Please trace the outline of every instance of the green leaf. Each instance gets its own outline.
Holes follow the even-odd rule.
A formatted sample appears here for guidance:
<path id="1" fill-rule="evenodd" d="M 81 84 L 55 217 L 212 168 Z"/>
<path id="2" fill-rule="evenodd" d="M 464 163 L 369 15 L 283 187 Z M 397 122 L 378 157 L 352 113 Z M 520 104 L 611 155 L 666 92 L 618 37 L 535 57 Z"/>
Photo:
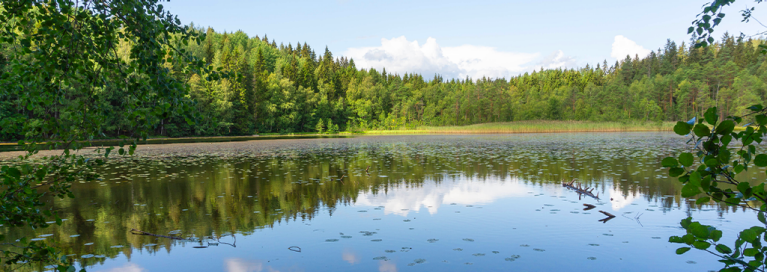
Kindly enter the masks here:
<path id="1" fill-rule="evenodd" d="M 717 108 L 715 107 L 711 107 L 713 108 L 709 108 L 704 114 L 704 118 L 708 124 L 713 125 L 715 125 L 718 120 Z"/>
<path id="2" fill-rule="evenodd" d="M 702 197 L 698 199 L 697 198 L 696 203 L 697 205 L 701 205 L 709 202 L 710 201 L 710 197 Z"/>
<path id="3" fill-rule="evenodd" d="M 697 186 L 701 186 L 701 177 L 700 172 L 696 172 L 698 171 L 691 173 L 690 176 L 689 182 L 693 185 L 697 187 Z"/>
<path id="4" fill-rule="evenodd" d="M 729 150 L 725 149 L 720 149 L 720 152 L 718 156 L 720 162 L 724 163 L 725 164 L 729 163 L 731 155 L 731 153 Z"/>
<path id="5" fill-rule="evenodd" d="M 723 148 L 724 147 L 728 146 L 732 139 L 732 135 L 723 135 L 720 140 L 722 144 Z"/>
<path id="6" fill-rule="evenodd" d="M 749 228 L 749 229 L 753 231 L 758 235 L 759 235 L 765 232 L 765 228 L 763 227 L 756 226 Z"/>
<path id="7" fill-rule="evenodd" d="M 759 253 L 759 250 L 754 248 L 748 248 L 743 251 L 743 255 L 747 256 L 752 257 Z"/>
<path id="8" fill-rule="evenodd" d="M 701 124 L 696 124 L 693 130 L 696 136 L 700 137 L 704 137 L 709 135 L 710 133 L 710 129 L 707 125 Z"/>
<path id="9" fill-rule="evenodd" d="M 737 188 L 740 192 L 744 192 L 751 188 L 750 184 L 749 184 L 746 182 L 739 182 L 737 186 Z"/>
<path id="10" fill-rule="evenodd" d="M 716 128 L 716 133 L 722 135 L 726 135 L 730 133 L 734 130 L 735 124 L 732 120 L 728 120 L 721 122 Z"/>
<path id="11" fill-rule="evenodd" d="M 697 241 L 693 243 L 693 246 L 697 249 L 699 249 L 703 250 L 708 248 L 712 245 L 710 243 L 703 241 Z"/>
<path id="12" fill-rule="evenodd" d="M 676 159 L 672 157 L 667 157 L 663 159 L 661 163 L 663 167 L 676 167 L 679 165 L 677 159 Z"/>
<path id="13" fill-rule="evenodd" d="M 684 169 L 678 167 L 674 167 L 669 169 L 669 175 L 672 177 L 677 177 L 683 174 L 684 174 Z"/>
<path id="14" fill-rule="evenodd" d="M 731 197 L 725 200 L 725 202 L 729 205 L 738 205 L 740 203 L 741 199 L 742 198 L 735 197 Z"/>
<path id="15" fill-rule="evenodd" d="M 35 174 L 36 178 L 40 180 L 44 179 L 47 174 L 47 171 L 44 169 L 38 169 Z"/>
<path id="16" fill-rule="evenodd" d="M 683 136 L 689 134 L 692 128 L 692 126 L 691 125 L 686 123 L 687 122 L 678 121 L 674 128 L 674 132 L 678 134 Z"/>
<path id="17" fill-rule="evenodd" d="M 682 197 L 689 198 L 694 196 L 700 193 L 699 187 L 694 185 L 694 184 L 688 182 L 682 189 L 681 192 Z"/>
<path id="18" fill-rule="evenodd" d="M 761 126 L 762 125 L 767 125 L 767 116 L 763 115 L 765 114 L 761 114 L 754 117 L 756 118 L 757 124 Z"/>
<path id="19" fill-rule="evenodd" d="M 767 166 L 767 154 L 758 154 L 754 159 L 754 164 L 759 167 L 763 167 Z"/>
<path id="20" fill-rule="evenodd" d="M 719 230 L 713 229 L 714 230 L 710 230 L 710 237 L 713 241 L 717 242 L 721 239 L 723 232 Z"/>
<path id="21" fill-rule="evenodd" d="M 682 152 L 679 156 L 679 163 L 686 167 L 691 167 L 694 162 L 694 158 L 692 154 L 687 152 L 683 153 Z"/>
<path id="22" fill-rule="evenodd" d="M 715 247 L 717 251 L 724 254 L 728 254 L 732 253 L 732 251 L 728 246 L 721 244 L 719 244 Z"/>
<path id="23" fill-rule="evenodd" d="M 682 219 L 680 222 L 680 226 L 681 224 L 682 228 L 687 229 L 692 222 L 692 218 L 690 217 L 686 217 L 688 218 Z"/>
<path id="24" fill-rule="evenodd" d="M 740 164 L 736 166 L 735 166 L 733 170 L 736 174 L 737 174 L 743 171 L 745 167 L 743 166 L 745 165 Z"/>
<path id="25" fill-rule="evenodd" d="M 11 167 L 6 169 L 6 175 L 7 175 L 12 178 L 17 179 L 17 180 L 21 178 L 21 173 L 19 169 L 14 167 Z"/>
<path id="26" fill-rule="evenodd" d="M 709 167 L 715 167 L 719 165 L 719 162 L 716 157 L 712 155 L 707 155 L 709 156 L 704 157 L 704 164 Z"/>
<path id="27" fill-rule="evenodd" d="M 676 250 L 676 254 L 681 255 L 685 253 L 691 249 L 690 247 L 681 247 Z"/>
<path id="28" fill-rule="evenodd" d="M 672 236 L 670 237 L 669 238 L 669 242 L 672 243 L 684 243 L 684 239 L 683 241 L 682 237 L 676 236 Z"/>
<path id="29" fill-rule="evenodd" d="M 685 244 L 692 245 L 696 240 L 696 238 L 691 234 L 687 234 L 682 237 L 682 238 Z"/>
<path id="30" fill-rule="evenodd" d="M 747 230 L 743 230 L 740 234 L 740 238 L 745 241 L 750 243 L 758 238 L 756 232 L 750 229 L 745 229 Z"/>
<path id="31" fill-rule="evenodd" d="M 711 176 L 707 176 L 703 178 L 700 185 L 704 192 L 708 192 L 710 191 L 711 183 Z"/>
<path id="32" fill-rule="evenodd" d="M 709 237 L 709 227 L 701 224 L 697 222 L 693 222 L 690 227 L 689 229 L 691 233 L 692 234 L 696 237 L 700 239 L 708 239 Z"/>

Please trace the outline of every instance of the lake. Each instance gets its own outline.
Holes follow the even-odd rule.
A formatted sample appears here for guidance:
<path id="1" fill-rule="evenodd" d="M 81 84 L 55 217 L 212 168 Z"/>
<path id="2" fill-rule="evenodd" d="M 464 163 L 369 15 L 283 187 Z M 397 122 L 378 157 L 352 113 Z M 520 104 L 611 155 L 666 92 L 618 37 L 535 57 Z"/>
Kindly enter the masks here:
<path id="1" fill-rule="evenodd" d="M 48 200 L 66 219 L 62 225 L 36 231 L 1 230 L 11 237 L 25 236 L 56 244 L 88 271 L 375 271 L 387 272 L 400 271 L 704 271 L 722 268 L 710 254 L 694 250 L 680 256 L 673 253 L 679 245 L 668 243 L 668 236 L 685 234 L 678 221 L 688 216 L 724 231 L 724 240 L 732 241 L 738 230 L 760 224 L 752 211 L 712 204 L 699 205 L 680 196 L 681 184 L 659 165 L 662 158 L 684 151 L 686 138 L 670 133 L 573 133 L 567 134 L 368 136 L 338 139 L 281 140 L 140 146 L 134 159 L 114 159 L 97 171 L 104 174 L 103 182 L 74 182 L 73 191 L 77 198 Z M 563 181 L 574 181 L 594 189 L 597 200 L 561 186 Z M 742 180 L 765 180 L 764 169 L 754 168 L 737 176 Z M 602 211 L 616 215 L 607 221 Z M 597 206 L 587 211 L 584 204 Z"/>

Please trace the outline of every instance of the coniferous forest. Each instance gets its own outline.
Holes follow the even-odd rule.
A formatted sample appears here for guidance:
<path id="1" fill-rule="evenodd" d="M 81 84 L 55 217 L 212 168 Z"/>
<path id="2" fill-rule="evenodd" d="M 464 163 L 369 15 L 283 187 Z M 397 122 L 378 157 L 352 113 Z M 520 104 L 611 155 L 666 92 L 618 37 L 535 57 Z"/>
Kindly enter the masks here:
<path id="1" fill-rule="evenodd" d="M 201 43 L 178 41 L 178 46 L 228 76 L 214 80 L 206 74 L 185 75 L 183 65 L 166 61 L 165 66 L 189 84 L 188 97 L 195 104 L 194 116 L 168 116 L 158 122 L 152 134 L 171 137 L 190 136 L 246 135 L 262 133 L 328 132 L 410 128 L 421 126 L 465 125 L 481 123 L 529 120 L 634 121 L 651 122 L 685 120 L 700 115 L 709 107 L 718 106 L 720 116 L 745 114 L 748 106 L 765 102 L 767 98 L 767 63 L 757 48 L 765 40 L 737 37 L 726 34 L 712 46 L 698 48 L 670 41 L 644 58 L 629 56 L 613 63 L 604 62 L 575 69 L 540 70 L 510 78 L 476 78 L 446 79 L 439 75 L 401 74 L 356 67 L 353 59 L 335 56 L 327 48 L 318 50 L 305 43 L 278 43 L 264 35 L 251 37 L 242 32 L 220 33 L 210 28 L 193 28 L 207 35 Z M 20 106 L 18 97 L 1 97 L 0 101 L 1 141 L 21 140 L 24 126 L 33 127 L 44 119 L 57 117 L 56 107 L 29 108 Z M 130 101 L 121 100 L 123 90 L 106 87 L 99 93 L 97 106 L 110 113 L 102 137 L 135 136 L 129 128 L 130 118 L 137 118 L 135 114 L 123 110 Z M 0 44 L 0 74 L 5 70 L 14 45 Z M 128 59 L 132 44 L 122 43 L 114 54 Z"/>

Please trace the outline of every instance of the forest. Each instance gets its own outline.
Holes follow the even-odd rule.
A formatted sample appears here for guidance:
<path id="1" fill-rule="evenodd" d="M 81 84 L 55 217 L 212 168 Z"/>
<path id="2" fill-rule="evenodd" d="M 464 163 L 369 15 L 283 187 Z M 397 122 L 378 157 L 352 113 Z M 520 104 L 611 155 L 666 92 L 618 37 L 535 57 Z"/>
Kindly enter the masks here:
<path id="1" fill-rule="evenodd" d="M 626 121 L 654 122 L 684 120 L 701 115 L 709 107 L 717 106 L 720 116 L 744 114 L 751 105 L 762 103 L 767 99 L 767 63 L 757 47 L 766 40 L 738 37 L 727 34 L 710 46 L 698 48 L 668 40 L 665 45 L 643 58 L 629 56 L 612 64 L 606 61 L 576 69 L 555 69 L 534 71 L 510 78 L 478 78 L 446 79 L 439 75 L 399 74 L 356 67 L 353 59 L 335 56 L 326 48 L 320 53 L 305 43 L 278 43 L 264 35 L 251 37 L 241 31 L 220 33 L 212 29 L 191 26 L 193 30 L 206 35 L 200 43 L 177 40 L 177 47 L 201 60 L 226 76 L 214 78 L 207 74 L 185 73 L 184 65 L 168 60 L 164 65 L 176 77 L 189 84 L 187 97 L 194 105 L 194 116 L 170 115 L 151 123 L 158 123 L 150 136 L 180 137 L 185 136 L 248 135 L 263 133 L 329 132 L 402 129 L 423 126 L 465 125 L 482 123 L 530 120 Z M 25 138 L 22 132 L 41 124 L 45 119 L 57 117 L 57 107 L 24 107 L 18 98 L 0 90 L 0 141 L 13 141 Z M 101 137 L 136 136 L 130 128 L 131 118 L 140 118 L 132 111 L 141 111 L 143 106 L 124 107 L 134 101 L 126 101 L 121 93 L 132 91 L 107 86 L 98 92 L 95 106 L 107 114 Z M 0 77 L 5 73 L 17 45 L 0 43 Z M 128 62 L 132 45 L 123 41 L 114 53 Z"/>

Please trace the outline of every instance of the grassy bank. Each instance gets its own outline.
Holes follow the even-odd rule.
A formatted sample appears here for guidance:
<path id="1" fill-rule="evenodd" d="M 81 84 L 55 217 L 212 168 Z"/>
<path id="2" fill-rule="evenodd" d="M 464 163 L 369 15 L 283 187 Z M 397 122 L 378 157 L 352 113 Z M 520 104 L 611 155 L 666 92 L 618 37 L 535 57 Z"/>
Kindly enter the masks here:
<path id="1" fill-rule="evenodd" d="M 553 133 L 576 132 L 617 132 L 640 131 L 672 131 L 676 122 L 665 122 L 661 123 L 653 122 L 629 122 L 625 123 L 617 122 L 596 122 L 574 121 L 520 121 L 516 122 L 490 123 L 461 126 L 455 126 L 433 127 L 427 126 L 414 129 L 400 130 L 377 130 L 365 131 L 364 134 L 437 134 L 441 133 L 458 134 L 482 134 L 486 133 L 491 134 L 520 133 Z"/>

